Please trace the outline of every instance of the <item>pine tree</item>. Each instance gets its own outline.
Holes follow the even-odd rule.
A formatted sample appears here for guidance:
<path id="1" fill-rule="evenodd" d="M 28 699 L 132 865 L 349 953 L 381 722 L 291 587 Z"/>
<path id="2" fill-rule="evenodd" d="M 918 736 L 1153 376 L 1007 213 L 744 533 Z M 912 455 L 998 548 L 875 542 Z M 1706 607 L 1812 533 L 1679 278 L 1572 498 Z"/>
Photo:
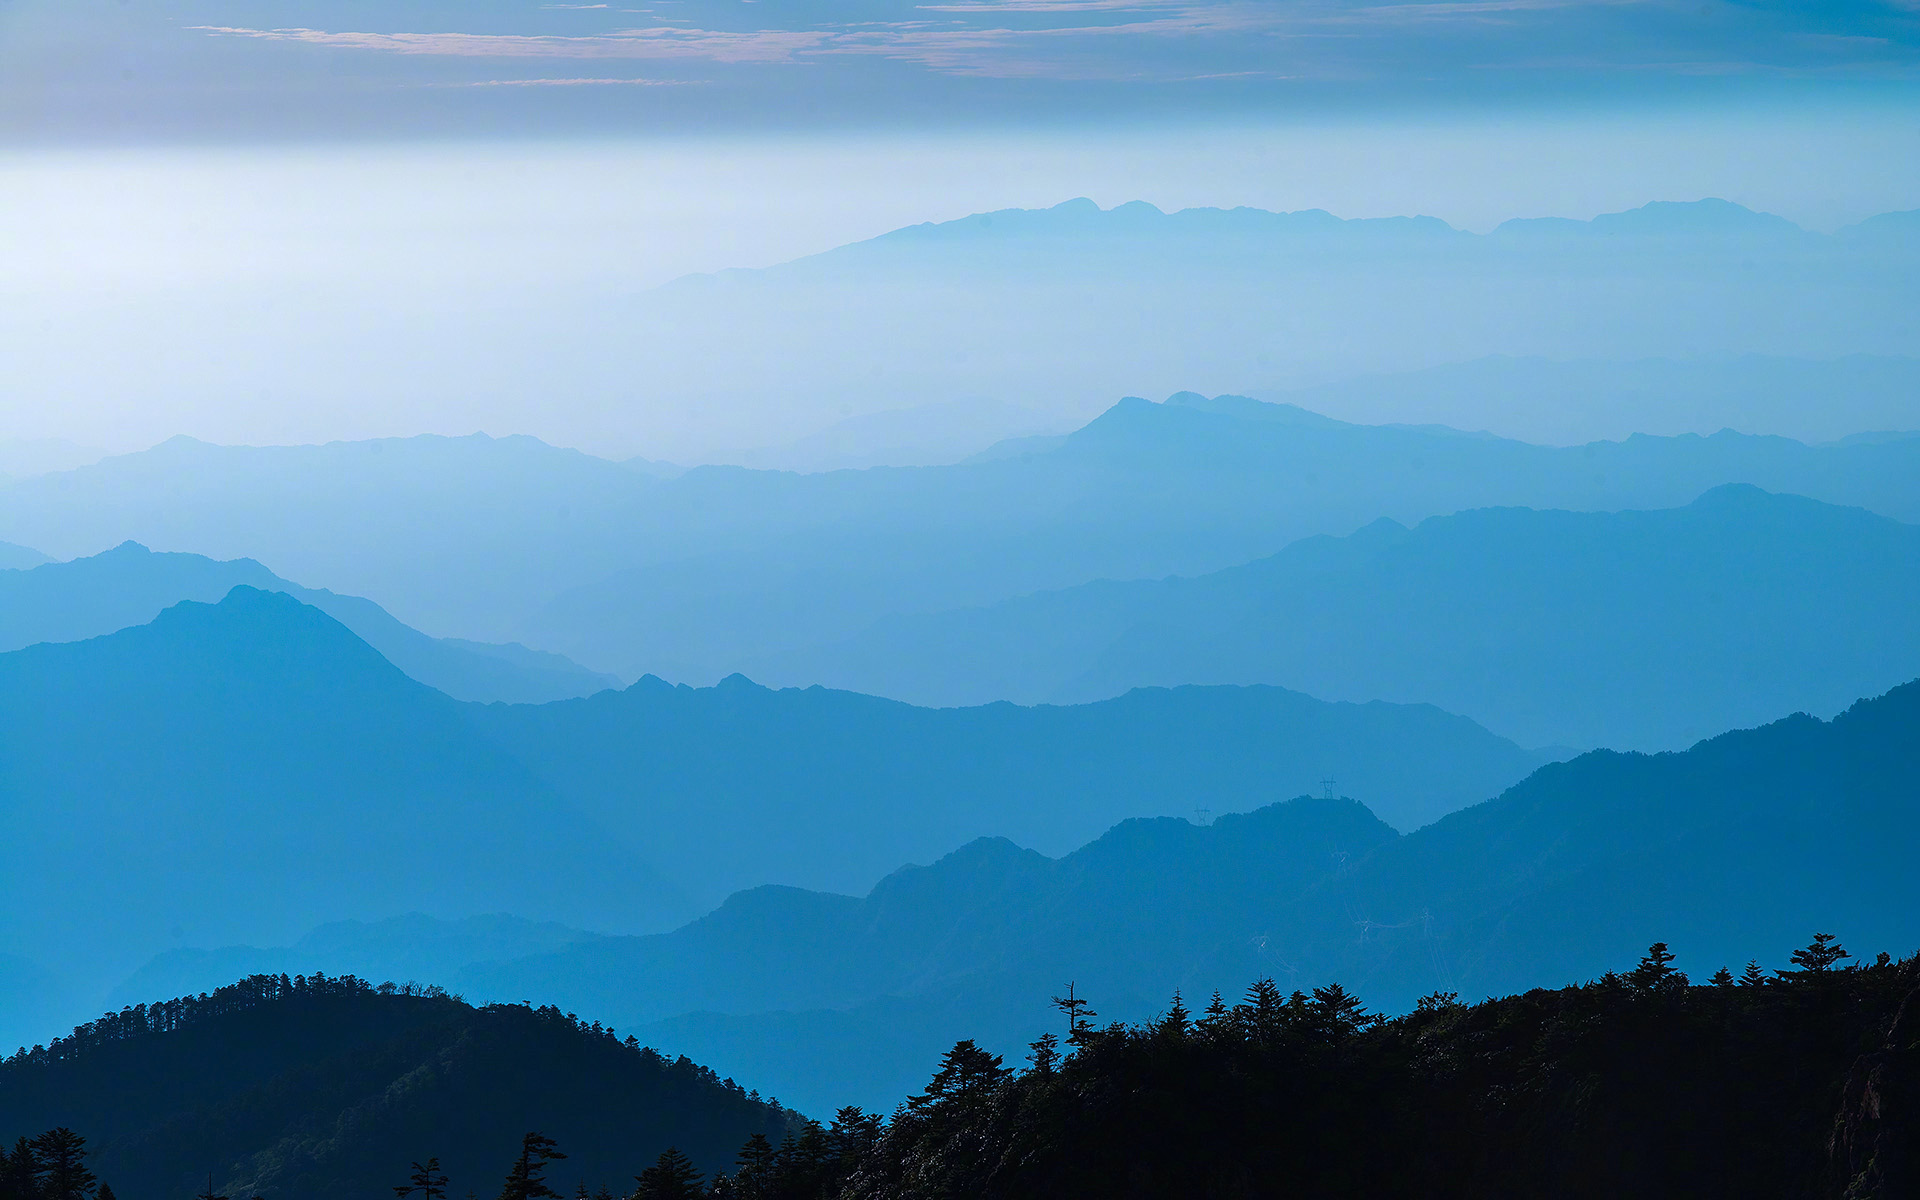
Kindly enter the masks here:
<path id="1" fill-rule="evenodd" d="M 857 1168 L 874 1150 L 882 1135 L 882 1122 L 879 1114 L 870 1114 L 855 1105 L 842 1108 L 836 1113 L 828 1134 L 839 1173 L 843 1176 Z"/>
<path id="2" fill-rule="evenodd" d="M 755 1194 L 771 1185 L 776 1150 L 764 1133 L 755 1132 L 736 1156 L 735 1181 L 740 1184 L 745 1194 Z"/>
<path id="3" fill-rule="evenodd" d="M 1164 1036 L 1183 1037 L 1189 1032 L 1190 1022 L 1190 1014 L 1183 1004 L 1181 994 L 1176 990 L 1173 995 L 1168 1011 L 1156 1026 L 1158 1032 Z"/>
<path id="4" fill-rule="evenodd" d="M 523 1136 L 522 1150 L 504 1184 L 499 1200 L 535 1200 L 539 1198 L 561 1200 L 560 1195 L 543 1180 L 546 1163 L 568 1157 L 557 1150 L 554 1140 L 536 1132 L 529 1132 Z"/>
<path id="5" fill-rule="evenodd" d="M 398 1200 L 405 1200 L 416 1194 L 423 1200 L 441 1200 L 446 1194 L 447 1176 L 439 1171 L 438 1157 L 431 1157 L 423 1164 L 416 1161 L 411 1164 L 412 1172 L 407 1185 L 395 1185 L 393 1189 Z"/>
<path id="6" fill-rule="evenodd" d="M 1734 986 L 1735 980 L 1731 973 L 1726 967 L 1722 965 L 1709 980 L 1713 985 L 1719 988 L 1730 988 Z"/>
<path id="7" fill-rule="evenodd" d="M 1050 1032 L 1046 1032 L 1030 1044 L 1030 1054 L 1027 1060 L 1032 1064 L 1031 1073 L 1043 1078 L 1051 1076 L 1054 1072 L 1060 1059 L 1057 1036 Z"/>
<path id="8" fill-rule="evenodd" d="M 1098 1014 L 1088 1007 L 1089 1002 L 1083 997 L 1076 996 L 1074 983 L 1070 981 L 1066 997 L 1052 997 L 1052 1004 L 1067 1016 L 1069 1024 L 1068 1042 L 1077 1046 L 1081 1041 L 1090 1019 Z"/>
<path id="9" fill-rule="evenodd" d="M 1322 988 L 1314 988 L 1310 1008 L 1314 1027 L 1324 1036 L 1337 1042 L 1379 1022 L 1382 1018 L 1367 1013 L 1359 999 L 1346 991 L 1341 985 L 1334 983 Z"/>
<path id="10" fill-rule="evenodd" d="M 1745 987 L 1756 987 L 1765 985 L 1768 981 L 1765 971 L 1759 965 L 1756 960 L 1750 960 L 1739 979 L 1739 985 Z"/>
<path id="11" fill-rule="evenodd" d="M 961 1041 L 942 1057 L 941 1063 L 925 1093 L 908 1099 L 909 1108 L 922 1111 L 932 1108 L 973 1108 L 991 1096 L 1013 1072 L 1003 1066 L 1000 1056 L 991 1054 L 969 1039 Z"/>
<path id="12" fill-rule="evenodd" d="M 1793 953 L 1790 957 L 1791 962 L 1801 969 L 1800 974 L 1826 974 L 1841 960 L 1853 957 L 1835 941 L 1834 934 L 1816 933 L 1812 942 L 1806 947 Z M 1780 972 L 1783 976 L 1789 972 Z"/>
<path id="13" fill-rule="evenodd" d="M 108 1184 L 101 1183 L 98 1187 L 94 1195 L 94 1200 L 117 1200 L 117 1197 Z"/>
<path id="14" fill-rule="evenodd" d="M 701 1194 L 702 1175 L 687 1157 L 675 1148 L 670 1147 L 657 1158 L 657 1162 L 636 1177 L 637 1187 L 634 1200 L 696 1200 Z"/>
<path id="15" fill-rule="evenodd" d="M 84 1200 L 96 1181 L 95 1177 L 85 1166 L 85 1138 L 65 1127 L 59 1127 L 48 1131 L 33 1139 L 31 1146 L 38 1163 L 40 1176 L 39 1196 L 44 1200 Z"/>
<path id="16" fill-rule="evenodd" d="M 15 1143 L 11 1151 L 0 1159 L 0 1200 L 34 1200 L 40 1189 L 40 1164 L 32 1143 L 22 1136 Z"/>
<path id="17" fill-rule="evenodd" d="M 1687 977 L 1671 966 L 1675 958 L 1665 942 L 1656 942 L 1626 978 L 1627 983 L 1637 990 L 1644 992 L 1666 991 L 1687 986 Z"/>

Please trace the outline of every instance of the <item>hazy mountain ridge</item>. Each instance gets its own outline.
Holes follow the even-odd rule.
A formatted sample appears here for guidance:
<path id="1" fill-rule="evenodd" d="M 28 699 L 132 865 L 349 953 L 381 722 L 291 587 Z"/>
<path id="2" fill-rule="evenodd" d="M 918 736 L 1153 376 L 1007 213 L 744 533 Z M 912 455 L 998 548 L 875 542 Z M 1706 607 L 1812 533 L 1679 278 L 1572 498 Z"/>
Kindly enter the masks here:
<path id="1" fill-rule="evenodd" d="M 1462 713 L 1522 743 L 1665 749 L 1798 707 L 1824 714 L 1920 673 L 1920 626 L 1907 599 L 1920 587 L 1920 528 L 1866 512 L 1726 484 L 1679 508 L 1603 513 L 1484 508 L 1428 519 L 1411 529 L 1384 518 L 1345 538 L 1307 538 L 1268 558 L 1200 577 L 1095 584 L 1005 601 L 992 607 L 889 619 L 847 642 L 769 660 L 756 673 L 778 682 L 810 680 L 919 703 L 1080 702 L 1148 685 L 1268 683 L 1336 699 L 1420 700 Z"/>
<path id="2" fill-rule="evenodd" d="M 643 1034 L 813 1106 L 881 1102 L 911 1085 L 919 1065 L 963 1035 L 1010 1054 L 1054 1022 L 1045 1000 L 1073 979 L 1105 1019 L 1142 1020 L 1159 1013 L 1176 987 L 1192 999 L 1269 974 L 1291 989 L 1341 981 L 1374 1007 L 1400 1012 L 1436 989 L 1473 997 L 1524 991 L 1557 978 L 1590 978 L 1630 962 L 1653 940 L 1671 941 L 1691 970 L 1779 960 L 1815 926 L 1862 945 L 1909 945 L 1920 935 L 1911 918 L 1920 890 L 1903 857 L 1920 828 L 1909 782 L 1920 769 L 1920 681 L 1857 704 L 1829 723 L 1799 715 L 1657 756 L 1596 752 L 1542 769 L 1499 797 L 1401 837 L 1352 801 L 1302 798 L 1200 827 L 1174 819 L 1126 822 L 1072 855 L 1051 861 L 991 840 L 887 880 L 862 901 L 763 888 L 668 936 L 619 940 L 466 972 L 461 985 L 494 995 L 532 988 L 643 1028 Z M 676 1003 L 703 1003 L 706 1011 L 656 1020 Z"/>
<path id="3" fill-rule="evenodd" d="M 1682 504 L 1718 483 L 1741 482 L 1920 520 L 1920 440 L 1813 447 L 1782 439 L 1723 434 L 1551 448 L 1440 431 L 1273 419 L 1219 411 L 1218 397 L 1207 406 L 1123 401 L 1048 451 L 995 461 L 803 475 L 704 466 L 667 480 L 525 439 L 430 439 L 270 450 L 177 444 L 0 489 L 0 535 L 68 554 L 126 540 L 220 557 L 253 557 L 291 575 L 371 598 L 408 624 L 433 634 L 522 642 L 629 679 L 648 672 L 706 683 L 785 650 L 847 638 L 886 616 L 982 604 L 1099 579 L 1207 573 L 1269 554 L 1305 535 L 1349 532 L 1385 515 L 1404 522 L 1491 504 L 1595 510 Z"/>
<path id="4" fill-rule="evenodd" d="M 327 920 L 420 911 L 451 917 L 500 911 L 600 928 L 660 928 L 696 910 L 655 872 L 632 841 L 588 818 L 472 727 L 464 706 L 409 678 L 331 618 L 285 595 L 238 587 L 216 606 L 182 602 L 148 624 L 84 642 L 37 645 L 0 656 L 0 788 L 9 798 L 9 842 L 15 866 L 0 876 L 0 908 L 33 917 L 0 925 L 0 951 L 36 960 L 71 990 L 46 999 L 54 1006 L 99 1003 L 91 995 L 168 945 L 284 942 Z M 32 1016 L 9 1011 L 10 1024 Z"/>
<path id="5" fill-rule="evenodd" d="M 36 643 L 78 641 L 149 622 L 163 609 L 185 600 L 216 603 L 238 585 L 285 593 L 330 615 L 412 677 L 462 701 L 537 702 L 583 695 L 620 684 L 616 678 L 589 672 L 561 656 L 514 646 L 430 638 L 404 625 L 371 601 L 289 583 L 250 558 L 221 563 L 198 555 L 153 552 L 133 541 L 97 555 L 0 575 L 0 653 Z"/>
<path id="6" fill-rule="evenodd" d="M 1322 213 L 1190 209 L 1166 214 L 1143 202 L 1110 209 L 1080 199 L 1048 209 L 991 212 L 897 231 L 774 267 L 683 279 L 627 302 L 633 325 L 664 325 L 710 351 L 705 372 L 674 372 L 687 391 L 746 414 L 743 436 L 778 427 L 800 437 L 829 423 L 848 395 L 915 395 L 924 403 L 986 396 L 1081 420 L 1116 393 L 1165 395 L 1180 389 L 1270 395 L 1365 373 L 1413 371 L 1493 355 L 1620 360 L 1762 354 L 1824 360 L 1854 354 L 1916 356 L 1920 344 L 1909 322 L 1920 243 L 1891 218 L 1824 235 L 1724 202 L 1657 203 L 1592 219 L 1509 223 L 1488 234 L 1467 233 L 1428 217 L 1345 220 Z M 1490 427 L 1470 404 L 1456 423 Z M 675 354 L 654 357 L 671 371 Z"/>
<path id="7" fill-rule="evenodd" d="M 1271 396 L 1356 423 L 1432 424 L 1483 431 L 1538 444 L 1571 445 L 1625 438 L 1636 432 L 1659 436 L 1710 435 L 1724 428 L 1753 435 L 1783 436 L 1813 444 L 1841 440 L 1870 431 L 1920 431 L 1920 358 L 1853 355 L 1824 361 L 1751 354 L 1728 358 L 1609 361 L 1497 356 L 1398 374 L 1369 374 Z"/>
<path id="8" fill-rule="evenodd" d="M 1420 706 L 1330 705 L 1272 688 L 1149 691 L 1088 708 L 933 710 L 823 689 L 772 692 L 739 679 L 704 691 L 647 680 L 626 691 L 539 706 L 459 704 L 405 675 L 333 619 L 285 595 L 239 586 L 217 605 L 182 602 L 146 625 L 84 642 L 35 645 L 0 657 L 0 787 L 10 798 L 10 841 L 20 865 L 0 878 L 0 906 L 31 916 L 0 928 L 0 965 L 21 984 L 0 1035 L 29 1039 L 170 946 L 228 947 L 228 964 L 248 971 L 301 960 L 309 968 L 369 970 L 401 961 L 390 950 L 309 945 L 270 955 L 323 922 L 421 912 L 444 919 L 499 912 L 613 933 L 672 928 L 740 888 L 776 880 L 852 889 L 981 834 L 1007 832 L 1064 850 L 1129 814 L 1247 807 L 1335 772 L 1411 825 L 1501 789 L 1544 759 L 1439 710 Z M 465 964 L 474 950 L 416 955 L 423 971 Z M 1417 770 L 1390 753 L 1408 747 L 1423 755 Z"/>

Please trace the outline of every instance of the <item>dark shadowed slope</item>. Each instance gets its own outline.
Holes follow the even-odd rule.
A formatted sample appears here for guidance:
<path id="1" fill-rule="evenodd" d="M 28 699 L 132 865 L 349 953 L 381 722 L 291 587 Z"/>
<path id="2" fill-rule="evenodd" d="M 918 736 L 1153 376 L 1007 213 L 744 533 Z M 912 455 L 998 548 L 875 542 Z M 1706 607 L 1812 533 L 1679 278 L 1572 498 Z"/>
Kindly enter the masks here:
<path id="1" fill-rule="evenodd" d="M 80 643 L 39 645 L 0 656 L 0 788 L 7 797 L 10 868 L 0 875 L 0 909 L 16 916 L 0 927 L 0 951 L 25 955 L 64 975 L 103 988 L 170 944 L 283 943 L 325 920 L 420 911 L 447 916 L 503 911 L 603 928 L 644 929 L 686 911 L 629 841 L 577 811 L 522 765 L 474 731 L 456 702 L 408 678 L 331 618 L 284 595 L 239 587 L 218 605 L 180 603 L 148 625 Z"/>
<path id="2" fill-rule="evenodd" d="M 620 684 L 616 678 L 587 671 L 566 658 L 521 647 L 432 638 L 401 623 L 370 600 L 290 584 L 249 558 L 223 562 L 185 553 L 155 553 L 132 541 L 101 554 L 16 572 L 0 572 L 0 652 L 38 643 L 82 640 L 148 622 L 163 609 L 184 600 L 215 602 L 239 585 L 287 593 L 335 618 L 410 676 L 461 701 L 535 703 L 584 695 Z"/>
<path id="3" fill-rule="evenodd" d="M 476 1009 L 444 996 L 386 994 L 352 978 L 256 976 L 213 993 L 110 1014 L 42 1050 L 0 1062 L 0 1130 L 7 1135 L 65 1125 L 90 1138 L 93 1170 L 122 1196 L 182 1200 L 204 1189 L 211 1170 L 216 1194 L 310 1200 L 386 1195 L 406 1180 L 410 1163 L 437 1156 L 456 1195 L 495 1194 L 531 1129 L 553 1137 L 567 1158 L 549 1167 L 548 1182 L 570 1195 L 575 1181 L 621 1190 L 667 1146 L 677 1146 L 708 1170 L 725 1165 L 751 1133 L 780 1137 L 796 1118 L 687 1060 L 666 1058 L 553 1010 L 503 1006 Z"/>
<path id="4" fill-rule="evenodd" d="M 1336 781 L 1408 829 L 1519 780 L 1543 759 L 1430 706 L 1328 705 L 1306 696 L 1271 688 L 1153 688 L 1084 707 L 930 709 L 820 688 L 773 691 L 733 677 L 710 690 L 644 680 L 625 691 L 548 705 L 468 709 L 474 723 L 548 785 L 641 841 L 689 892 L 718 903 L 729 891 L 765 882 L 857 891 L 905 861 L 926 861 L 975 836 L 1004 836 L 1057 854 L 1127 817 L 1240 810 Z"/>
<path id="5" fill-rule="evenodd" d="M 1469 716 L 1522 743 L 1668 749 L 1785 711 L 1836 712 L 1852 700 L 1920 674 L 1920 528 L 1863 511 L 1728 485 L 1677 509 L 1594 514 L 1495 508 L 1430 519 L 1412 529 L 1384 520 L 1343 539 L 1307 539 L 1268 559 L 1199 578 L 1093 584 L 976 609 L 888 620 L 857 639 L 767 663 L 763 673 L 780 682 L 811 680 L 926 703 L 1092 699 L 1142 685 L 1272 683 L 1331 698 L 1429 702 Z"/>
<path id="6" fill-rule="evenodd" d="M 647 1035 L 807 1105 L 886 1102 L 956 1038 L 975 1036 L 1009 1053 L 1055 1022 L 1046 1000 L 1074 979 L 1104 1018 L 1145 1019 L 1178 987 L 1190 1000 L 1270 974 L 1289 989 L 1342 981 L 1375 1006 L 1400 1011 L 1437 989 L 1475 998 L 1598 974 L 1631 962 L 1653 940 L 1668 940 L 1696 973 L 1757 958 L 1773 966 L 1817 929 L 1869 947 L 1920 944 L 1920 879 L 1906 864 L 1920 831 L 1920 683 L 1911 683 L 1825 722 L 1800 715 L 1659 756 L 1597 752 L 1544 768 L 1500 797 L 1401 838 L 1352 801 L 1303 798 L 1201 827 L 1173 819 L 1129 822 L 1059 861 L 989 840 L 889 878 L 864 899 L 760 888 L 672 935 L 606 941 L 467 973 L 461 984 L 484 995 L 539 994 L 621 1024 L 658 1019 Z M 677 1005 L 696 1012 L 658 1020 Z"/>

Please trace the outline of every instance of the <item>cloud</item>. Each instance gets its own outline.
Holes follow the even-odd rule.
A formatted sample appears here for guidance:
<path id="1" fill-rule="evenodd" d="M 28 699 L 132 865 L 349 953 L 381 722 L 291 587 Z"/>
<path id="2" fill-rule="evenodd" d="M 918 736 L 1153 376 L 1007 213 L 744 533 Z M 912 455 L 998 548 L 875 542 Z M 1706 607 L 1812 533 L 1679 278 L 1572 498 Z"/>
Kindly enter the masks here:
<path id="1" fill-rule="evenodd" d="M 1419 62 L 1431 71 L 1538 70 L 1545 43 L 1528 39 L 1575 30 L 1582 51 L 1657 70 L 1682 61 L 1695 71 L 1725 55 L 1729 66 L 1744 65 L 1755 50 L 1752 26 L 1732 8 L 1718 8 L 1691 41 L 1674 39 L 1669 21 L 1636 18 L 1631 11 L 1671 13 L 1671 6 L 1654 0 L 1293 0 L 955 0 L 900 7 L 920 18 L 719 30 L 678 23 L 586 33 L 336 32 L 307 28 L 192 27 L 214 36 L 284 41 L 395 54 L 481 59 L 616 60 L 686 60 L 728 64 L 776 64 L 864 57 L 904 62 L 947 75 L 1134 81 L 1247 77 L 1358 77 Z M 1870 32 L 1860 29 L 1853 57 L 1884 61 L 1887 53 L 1869 51 Z M 1780 57 L 1809 54 L 1791 47 L 1793 32 L 1769 34 Z M 549 7 L 600 8 L 605 5 L 545 5 Z"/>
<path id="2" fill-rule="evenodd" d="M 693 81 L 638 78 L 537 78 L 533 79 L 497 79 L 470 81 L 440 86 L 471 87 L 567 87 L 590 86 L 682 86 Z"/>
<path id="3" fill-rule="evenodd" d="M 332 32 L 306 28 L 263 29 L 215 26 L 192 26 L 194 30 L 222 36 L 427 56 L 504 59 L 694 59 L 726 63 L 769 63 L 790 61 L 798 51 L 821 46 L 834 36 L 824 31 L 768 30 L 742 33 L 666 27 L 577 36 L 522 34 Z"/>

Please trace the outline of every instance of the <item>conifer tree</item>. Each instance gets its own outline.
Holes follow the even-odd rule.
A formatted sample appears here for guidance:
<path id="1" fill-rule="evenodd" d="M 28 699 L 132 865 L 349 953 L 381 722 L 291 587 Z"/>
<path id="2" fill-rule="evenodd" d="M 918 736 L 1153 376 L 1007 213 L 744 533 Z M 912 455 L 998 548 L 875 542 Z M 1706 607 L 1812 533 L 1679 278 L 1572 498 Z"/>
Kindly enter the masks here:
<path id="1" fill-rule="evenodd" d="M 32 1143 L 22 1136 L 0 1161 L 0 1200 L 31 1200 L 38 1195 L 40 1184 L 40 1164 Z"/>
<path id="2" fill-rule="evenodd" d="M 1726 967 L 1722 965 L 1709 980 L 1713 985 L 1719 988 L 1731 988 L 1735 983 L 1734 977 Z"/>
<path id="3" fill-rule="evenodd" d="M 31 1144 L 40 1175 L 39 1196 L 44 1200 L 84 1200 L 96 1181 L 95 1177 L 85 1166 L 85 1138 L 65 1127 L 59 1127 L 40 1134 Z"/>
<path id="4" fill-rule="evenodd" d="M 1340 984 L 1334 983 L 1322 988 L 1314 988 L 1310 1007 L 1314 1025 L 1324 1036 L 1336 1041 L 1340 1041 L 1378 1022 L 1380 1018 L 1367 1013 L 1359 999 L 1346 991 Z"/>
<path id="5" fill-rule="evenodd" d="M 1756 960 L 1750 960 L 1746 966 L 1739 980 L 1740 987 L 1756 987 L 1765 985 L 1768 981 L 1765 971 L 1759 965 Z"/>
<path id="6" fill-rule="evenodd" d="M 832 1152 L 838 1163 L 838 1168 L 842 1174 L 850 1172 L 872 1153 L 882 1134 L 882 1122 L 878 1114 L 869 1114 L 857 1106 L 842 1107 L 836 1114 L 828 1133 Z"/>
<path id="7" fill-rule="evenodd" d="M 117 1197 L 109 1185 L 105 1183 L 101 1183 L 98 1187 L 94 1195 L 94 1200 L 117 1200 Z"/>
<path id="8" fill-rule="evenodd" d="M 733 1181 L 741 1195 L 762 1195 L 772 1187 L 776 1150 L 764 1133 L 755 1132 L 737 1154 Z"/>
<path id="9" fill-rule="evenodd" d="M 1032 1073 L 1043 1078 L 1050 1076 L 1054 1073 L 1060 1058 L 1057 1036 L 1050 1032 L 1046 1032 L 1029 1045 L 1031 1052 L 1028 1057 Z"/>
<path id="10" fill-rule="evenodd" d="M 1070 981 L 1066 997 L 1052 997 L 1052 1004 L 1067 1016 L 1069 1024 L 1068 1042 L 1077 1046 L 1081 1041 L 1091 1018 L 1099 1015 L 1088 1007 L 1089 1003 L 1085 998 L 1076 996 L 1074 983 Z"/>
<path id="11" fill-rule="evenodd" d="M 523 1135 L 522 1150 L 504 1184 L 499 1200 L 535 1200 L 539 1198 L 561 1200 L 560 1195 L 545 1182 L 544 1173 L 546 1163 L 568 1157 L 557 1150 L 555 1141 L 535 1131 Z"/>
<path id="12" fill-rule="evenodd" d="M 1671 966 L 1675 958 L 1665 942 L 1655 942 L 1626 978 L 1627 983 L 1637 990 L 1644 992 L 1668 991 L 1677 988 L 1684 988 L 1688 982 L 1685 976 Z"/>
<path id="13" fill-rule="evenodd" d="M 1166 1036 L 1183 1037 L 1189 1032 L 1190 1014 L 1183 1004 L 1181 994 L 1176 990 L 1172 997 L 1168 1011 L 1157 1025 L 1157 1031 Z"/>
<path id="14" fill-rule="evenodd" d="M 670 1147 L 660 1155 L 655 1164 L 636 1177 L 635 1200 L 696 1200 L 701 1194 L 702 1175 L 687 1157 L 676 1148 Z"/>
<path id="15" fill-rule="evenodd" d="M 446 1195 L 447 1176 L 439 1171 L 438 1157 L 431 1157 L 423 1164 L 416 1161 L 411 1164 L 412 1172 L 406 1185 L 396 1185 L 393 1189 L 398 1200 L 405 1200 L 417 1194 L 421 1200 L 442 1200 Z"/>
<path id="16" fill-rule="evenodd" d="M 1853 957 L 1840 946 L 1832 934 L 1816 933 L 1812 942 L 1806 947 L 1793 953 L 1789 959 L 1805 974 L 1826 974 L 1841 960 Z"/>

